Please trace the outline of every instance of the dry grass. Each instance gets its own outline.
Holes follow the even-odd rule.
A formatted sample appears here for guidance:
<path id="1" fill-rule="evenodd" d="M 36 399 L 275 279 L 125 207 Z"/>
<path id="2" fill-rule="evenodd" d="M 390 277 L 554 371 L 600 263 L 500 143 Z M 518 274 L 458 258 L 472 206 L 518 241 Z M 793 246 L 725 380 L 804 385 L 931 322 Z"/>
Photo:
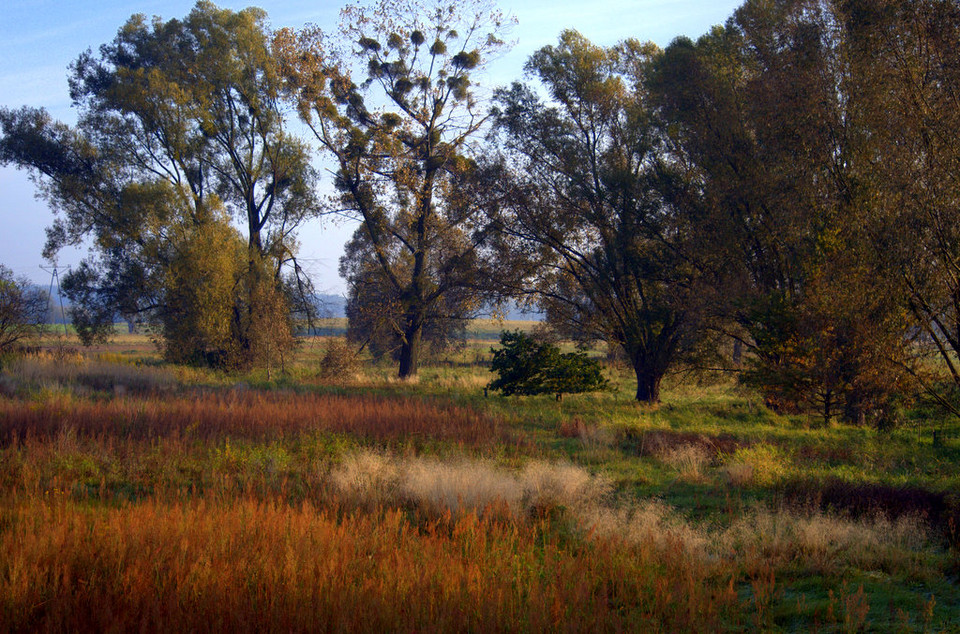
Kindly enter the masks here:
<path id="1" fill-rule="evenodd" d="M 690 443 L 692 444 L 678 445 L 660 450 L 657 454 L 658 460 L 676 469 L 679 473 L 680 477 L 689 480 L 696 481 L 701 478 L 705 467 L 709 465 L 712 459 L 711 453 L 702 445 Z"/>
<path id="2" fill-rule="evenodd" d="M 756 566 L 759 560 L 775 567 L 782 567 L 797 563 L 813 574 L 836 575 L 849 568 L 901 575 L 914 579 L 926 576 L 925 552 L 932 542 L 926 524 L 914 517 L 902 517 L 893 521 L 881 517 L 852 520 L 817 512 L 803 513 L 785 509 L 776 512 L 761 508 L 744 514 L 729 529 L 718 534 L 713 541 L 716 552 L 747 565 Z"/>
<path id="3" fill-rule="evenodd" d="M 426 626 L 435 631 L 699 631 L 719 628 L 724 617 L 737 606 L 737 594 L 717 580 L 711 567 L 696 565 L 669 552 L 658 552 L 608 540 L 569 545 L 536 526 L 525 527 L 466 516 L 415 525 L 398 512 L 341 516 L 306 505 L 297 508 L 240 499 L 225 507 L 205 500 L 172 504 L 144 503 L 124 508 L 92 510 L 58 498 L 0 510 L 0 619 L 9 631 L 63 630 L 74 631 L 414 631 Z"/>
<path id="4" fill-rule="evenodd" d="M 332 630 L 603 631 L 732 631 L 782 627 L 784 587 L 799 576 L 822 575 L 824 592 L 837 588 L 837 610 L 821 622 L 855 631 L 871 618 L 871 596 L 860 590 L 838 591 L 850 574 L 926 583 L 944 572 L 942 539 L 914 516 L 836 515 L 820 510 L 841 493 L 825 487 L 800 510 L 750 508 L 729 525 L 691 522 L 664 502 L 615 493 L 609 480 L 574 464 L 521 459 L 503 449 L 508 436 L 499 421 L 469 408 L 422 398 L 271 393 L 242 390 L 88 400 L 67 393 L 39 399 L 0 399 L 0 630 Z M 776 447 L 738 445 L 720 436 L 651 432 L 634 444 L 695 480 L 712 459 L 723 459 L 730 482 L 742 466 L 744 481 L 777 483 L 793 457 Z M 589 442 L 590 425 L 572 422 L 573 437 Z M 812 608 L 803 623 L 814 624 Z"/>
<path id="5" fill-rule="evenodd" d="M 353 503 L 368 508 L 384 504 L 399 506 L 410 504 L 433 515 L 474 513 L 481 514 L 488 510 L 507 511 L 512 518 L 533 517 L 544 509 L 556 508 L 583 509 L 600 505 L 608 497 L 611 486 L 608 481 L 573 465 L 531 461 L 519 472 L 499 468 L 488 461 L 461 459 L 443 462 L 434 458 L 399 458 L 378 452 L 362 451 L 348 457 L 330 473 L 330 478 L 337 492 Z"/>
<path id="6" fill-rule="evenodd" d="M 573 417 L 573 418 L 562 421 L 558 429 L 558 433 L 561 437 L 578 439 L 585 447 L 592 448 L 605 448 L 613 446 L 616 440 L 615 435 L 611 430 L 596 424 L 589 424 L 579 417 Z"/>
<path id="7" fill-rule="evenodd" d="M 37 354 L 16 359 L 4 367 L 2 374 L 6 392 L 12 395 L 18 391 L 35 390 L 44 395 L 63 392 L 84 393 L 93 390 L 123 394 L 129 391 L 138 392 L 170 391 L 178 386 L 177 374 L 170 369 L 142 366 L 88 358 L 78 353 L 56 354 L 47 351 Z"/>
<path id="8" fill-rule="evenodd" d="M 202 394 L 192 397 L 181 396 L 133 398 L 123 397 L 102 401 L 71 398 L 67 396 L 49 397 L 38 403 L 21 400 L 0 400 L 0 438 L 52 437 L 65 427 L 85 436 L 117 436 L 127 438 L 147 438 L 183 436 L 201 440 L 228 436 L 251 439 L 279 438 L 290 434 L 324 432 L 348 433 L 377 440 L 392 440 L 408 438 L 429 438 L 477 447 L 508 439 L 498 420 L 464 407 L 436 404 L 428 400 L 416 398 L 341 396 L 273 392 L 234 391 Z"/>

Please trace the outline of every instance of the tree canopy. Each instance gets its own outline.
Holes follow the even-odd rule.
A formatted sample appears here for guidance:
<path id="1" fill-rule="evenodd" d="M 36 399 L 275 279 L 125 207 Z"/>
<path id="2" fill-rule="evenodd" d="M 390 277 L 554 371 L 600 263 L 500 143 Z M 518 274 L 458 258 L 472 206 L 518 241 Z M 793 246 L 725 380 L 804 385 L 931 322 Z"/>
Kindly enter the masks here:
<path id="1" fill-rule="evenodd" d="M 333 203 L 339 212 L 361 221 L 340 267 L 348 283 L 353 314 L 376 310 L 369 322 L 384 316 L 383 324 L 399 343 L 399 376 L 416 375 L 424 331 L 430 324 L 448 319 L 461 320 L 480 307 L 477 273 L 489 232 L 485 217 L 467 196 L 475 166 L 473 145 L 489 116 L 470 78 L 506 45 L 502 39 L 509 22 L 487 2 L 423 4 L 385 0 L 368 7 L 349 6 L 343 11 L 340 37 L 315 29 L 277 34 L 289 87 L 299 105 L 301 116 L 335 164 L 337 195 Z"/>
<path id="2" fill-rule="evenodd" d="M 173 357 L 190 359 L 223 357 L 228 351 L 212 340 L 182 357 L 183 341 L 174 341 L 184 310 L 230 316 L 229 349 L 245 357 L 252 341 L 248 328 L 253 286 L 269 284 L 279 293 L 281 266 L 294 260 L 296 227 L 318 211 L 313 192 L 316 176 L 305 145 L 285 131 L 278 74 L 263 11 L 255 8 L 233 13 L 201 0 L 185 19 L 164 21 L 135 14 L 98 53 L 84 52 L 71 67 L 70 90 L 80 118 L 75 128 L 51 120 L 45 112 L 29 108 L 0 111 L 0 161 L 31 170 L 45 199 L 58 215 L 48 233 L 46 255 L 52 258 L 62 246 L 93 239 L 93 255 L 67 277 L 63 288 L 76 306 L 77 324 L 88 338 L 95 338 L 117 315 L 157 325 Z M 182 288 L 189 279 L 176 270 L 205 270 L 210 257 L 196 248 L 203 244 L 245 261 L 243 270 L 216 269 L 227 292 L 217 294 L 217 306 Z M 241 238 L 230 219 L 242 221 L 247 249 L 233 250 L 234 237 Z M 204 276 L 193 276 L 192 285 L 206 284 Z M 199 301 L 185 308 L 181 303 L 191 296 Z"/>
<path id="3" fill-rule="evenodd" d="M 526 62 L 527 75 L 537 79 L 549 98 L 541 99 L 535 86 L 518 83 L 497 93 L 497 123 L 502 135 L 506 163 L 515 189 L 506 201 L 499 226 L 508 253 L 527 262 L 517 268 L 529 273 L 513 283 L 516 291 L 534 294 L 551 322 L 563 332 L 584 339 L 601 339 L 622 348 L 636 373 L 638 401 L 658 402 L 661 379 L 681 355 L 694 348 L 698 335 L 696 310 L 689 294 L 694 272 L 679 254 L 678 243 L 681 237 L 672 204 L 662 191 L 671 177 L 660 133 L 651 119 L 642 81 L 646 66 L 659 53 L 655 46 L 630 40 L 610 48 L 594 46 L 576 31 L 564 31 L 557 45 L 541 48 Z"/>

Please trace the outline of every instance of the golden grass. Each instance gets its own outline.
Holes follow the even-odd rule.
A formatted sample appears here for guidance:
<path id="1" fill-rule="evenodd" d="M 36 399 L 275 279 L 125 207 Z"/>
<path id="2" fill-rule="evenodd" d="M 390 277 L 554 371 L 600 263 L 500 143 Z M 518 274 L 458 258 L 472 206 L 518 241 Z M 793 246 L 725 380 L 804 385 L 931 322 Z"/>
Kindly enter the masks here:
<path id="1" fill-rule="evenodd" d="M 758 560 L 779 567 L 800 562 L 811 574 L 836 575 L 848 568 L 902 575 L 914 579 L 925 576 L 924 550 L 930 543 L 929 530 L 923 522 L 913 517 L 902 517 L 894 521 L 881 517 L 852 520 L 817 512 L 803 513 L 787 510 L 773 511 L 760 508 L 746 513 L 715 538 L 715 551 L 728 557 L 755 565 Z"/>
<path id="2" fill-rule="evenodd" d="M 457 516 L 467 513 L 481 514 L 490 509 L 517 518 L 531 517 L 544 509 L 559 507 L 570 509 L 590 508 L 604 503 L 612 487 L 607 480 L 574 465 L 531 461 L 518 471 L 499 468 L 488 461 L 462 458 L 444 461 L 427 457 L 401 458 L 378 452 L 361 451 L 347 457 L 331 471 L 330 478 L 337 493 L 353 503 L 368 508 L 385 504 L 393 506 L 411 505 L 437 516 L 449 513 Z"/>
<path id="3" fill-rule="evenodd" d="M 414 525 L 398 511 L 343 516 L 307 505 L 292 507 L 264 501 L 237 500 L 226 506 L 204 500 L 169 504 L 150 502 L 114 509 L 93 509 L 59 498 L 0 510 L 0 619 L 10 631 L 62 630 L 75 631 L 413 631 L 426 627 L 435 631 L 682 631 L 714 629 L 737 603 L 736 593 L 715 576 L 712 566 L 607 539 L 567 544 L 538 525 L 518 525 L 480 519 L 471 514 Z"/>
<path id="4" fill-rule="evenodd" d="M 660 461 L 676 469 L 682 478 L 695 481 L 702 476 L 704 468 L 710 464 L 712 456 L 706 448 L 699 444 L 691 443 L 670 447 L 666 447 L 657 451 L 655 454 Z"/>

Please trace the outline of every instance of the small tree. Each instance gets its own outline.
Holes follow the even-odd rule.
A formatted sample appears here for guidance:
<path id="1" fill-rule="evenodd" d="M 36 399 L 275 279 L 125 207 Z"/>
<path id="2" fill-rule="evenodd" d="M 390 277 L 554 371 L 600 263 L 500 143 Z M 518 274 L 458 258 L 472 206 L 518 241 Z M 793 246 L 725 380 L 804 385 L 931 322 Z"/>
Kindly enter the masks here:
<path id="1" fill-rule="evenodd" d="M 30 282 L 24 278 L 15 278 L 12 271 L 0 264 L 0 353 L 6 352 L 20 342 L 40 333 L 48 308 L 48 295 L 43 291 L 31 286 Z"/>
<path id="2" fill-rule="evenodd" d="M 504 395 L 524 395 L 555 394 L 557 401 L 561 400 L 564 393 L 583 393 L 607 389 L 608 381 L 603 377 L 601 363 L 588 359 L 584 352 L 561 353 L 557 347 L 551 344 L 537 342 L 529 336 L 519 331 L 501 333 L 501 349 L 492 349 L 493 357 L 491 372 L 496 372 L 500 375 L 488 385 L 489 389 L 502 391 Z"/>

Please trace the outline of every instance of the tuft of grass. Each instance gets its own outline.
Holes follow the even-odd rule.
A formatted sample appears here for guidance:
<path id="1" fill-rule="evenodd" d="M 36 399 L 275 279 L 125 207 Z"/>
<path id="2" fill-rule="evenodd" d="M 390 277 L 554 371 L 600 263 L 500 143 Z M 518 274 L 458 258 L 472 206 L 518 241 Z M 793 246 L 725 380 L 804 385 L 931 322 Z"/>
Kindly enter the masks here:
<path id="1" fill-rule="evenodd" d="M 727 473 L 731 480 L 736 477 L 744 478 L 748 472 L 752 483 L 762 487 L 768 487 L 774 485 L 783 480 L 790 470 L 791 459 L 788 453 L 779 446 L 762 442 L 748 447 L 742 447 L 735 450 L 732 455 L 727 456 L 723 459 L 727 467 Z"/>
<path id="2" fill-rule="evenodd" d="M 677 470 L 682 478 L 694 481 L 700 480 L 703 474 L 704 468 L 710 464 L 712 457 L 706 448 L 698 444 L 688 444 L 675 446 L 662 450 L 658 454 L 658 459 Z"/>

